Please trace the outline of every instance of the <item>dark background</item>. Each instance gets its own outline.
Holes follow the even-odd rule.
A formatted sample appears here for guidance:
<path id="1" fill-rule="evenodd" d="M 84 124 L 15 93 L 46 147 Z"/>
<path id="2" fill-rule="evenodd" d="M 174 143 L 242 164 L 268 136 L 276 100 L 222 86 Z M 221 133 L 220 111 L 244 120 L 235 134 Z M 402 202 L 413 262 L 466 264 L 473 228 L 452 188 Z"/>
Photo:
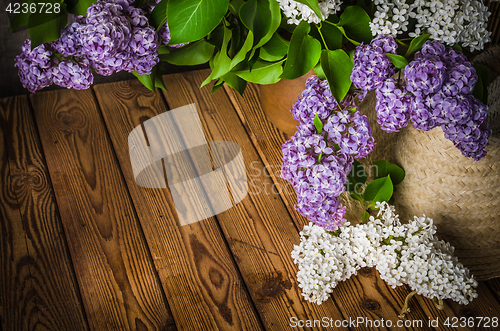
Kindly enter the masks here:
<path id="1" fill-rule="evenodd" d="M 9 16 L 5 10 L 8 3 L 13 2 L 18 2 L 18 0 L 4 0 L 0 2 L 0 94 L 0 98 L 17 95 L 26 94 L 30 93 L 23 87 L 17 75 L 17 68 L 14 67 L 14 60 L 15 56 L 21 53 L 21 47 L 25 39 L 29 38 L 27 29 L 16 32 L 8 32 L 9 26 Z M 493 2 L 485 1 L 489 6 L 491 14 L 488 25 L 488 30 L 493 32 L 491 44 L 498 44 L 500 37 L 500 2 Z M 126 72 L 119 72 L 106 77 L 94 74 L 94 84 L 132 79 L 136 79 L 133 75 Z M 165 65 L 167 73 L 173 73 L 199 69 L 208 67 L 208 65 L 189 67 L 178 67 L 166 64 Z M 61 89 L 57 86 L 53 85 L 42 90 L 48 90 Z"/>

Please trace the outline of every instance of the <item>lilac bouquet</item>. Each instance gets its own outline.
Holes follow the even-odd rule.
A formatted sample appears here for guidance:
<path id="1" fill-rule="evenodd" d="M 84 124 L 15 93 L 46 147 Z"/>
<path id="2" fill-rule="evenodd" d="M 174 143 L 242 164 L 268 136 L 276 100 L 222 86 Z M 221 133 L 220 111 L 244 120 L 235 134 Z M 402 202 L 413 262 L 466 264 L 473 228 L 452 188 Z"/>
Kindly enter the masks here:
<path id="1" fill-rule="evenodd" d="M 357 111 L 352 98 L 345 98 L 339 106 L 333 97 L 327 81 L 314 76 L 309 78 L 302 96 L 294 105 L 291 111 L 295 119 L 299 121 L 296 134 L 288 141 L 283 144 L 283 163 L 281 177 L 290 182 L 297 193 L 298 202 L 295 208 L 304 216 L 328 230 L 334 230 L 344 222 L 345 207 L 340 204 L 338 197 L 344 191 L 354 158 L 362 158 L 369 154 L 375 145 L 368 119 Z"/>
<path id="2" fill-rule="evenodd" d="M 464 155 L 479 160 L 486 155 L 485 149 L 491 131 L 486 120 L 488 107 L 472 95 L 475 85 L 479 78 L 473 66 L 460 51 L 445 46 L 437 41 L 428 41 L 429 34 L 414 39 L 405 57 L 397 54 L 398 44 L 392 36 L 379 35 L 368 44 L 361 43 L 353 53 L 353 68 L 349 76 L 355 88 L 350 89 L 339 104 L 333 96 L 327 81 L 316 77 L 309 79 L 301 98 L 296 102 L 291 110 L 294 118 L 299 121 L 295 135 L 282 146 L 283 158 L 282 177 L 292 184 L 297 194 L 298 202 L 295 208 L 309 220 L 331 232 L 344 222 L 345 207 L 340 204 L 338 197 L 344 191 L 349 178 L 355 180 L 351 173 L 354 159 L 364 157 L 371 152 L 375 144 L 367 118 L 359 113 L 354 103 L 356 96 L 363 99 L 369 91 L 375 91 L 377 120 L 382 129 L 388 133 L 398 131 L 411 121 L 415 128 L 427 131 L 440 126 L 446 138 L 451 140 Z M 380 182 L 366 185 L 364 194 L 350 190 L 351 196 L 365 205 L 364 221 L 376 202 L 389 201 L 393 192 L 393 186 L 404 178 L 404 171 L 394 165 L 389 165 L 396 171 L 391 178 L 375 178 Z M 354 184 L 364 186 L 366 177 Z M 394 182 L 396 173 L 403 173 L 398 180 Z M 405 59 L 414 53 L 410 63 Z M 393 78 L 399 70 L 399 78 Z"/>
<path id="3" fill-rule="evenodd" d="M 43 44 L 31 49 L 31 40 L 27 39 L 22 48 L 22 54 L 16 57 L 15 66 L 19 68 L 19 76 L 24 87 L 33 92 L 53 84 L 68 88 L 81 89 L 89 88 L 93 81 L 93 71 L 101 75 L 107 76 L 123 70 L 140 75 L 149 75 L 159 62 L 159 54 L 158 50 L 161 44 L 168 44 L 170 40 L 170 33 L 166 21 L 159 30 L 154 29 L 149 23 L 147 15 L 154 9 L 155 5 L 147 4 L 142 8 L 135 8 L 133 0 L 99 0 L 87 9 L 86 16 L 76 16 L 75 20 L 61 31 L 60 36 L 57 40 Z"/>

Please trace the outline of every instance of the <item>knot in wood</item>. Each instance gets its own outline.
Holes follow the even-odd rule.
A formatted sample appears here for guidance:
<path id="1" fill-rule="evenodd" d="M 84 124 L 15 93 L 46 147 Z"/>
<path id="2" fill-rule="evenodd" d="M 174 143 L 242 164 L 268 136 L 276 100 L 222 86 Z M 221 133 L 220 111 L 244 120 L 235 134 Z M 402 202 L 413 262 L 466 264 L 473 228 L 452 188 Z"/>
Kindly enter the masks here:
<path id="1" fill-rule="evenodd" d="M 472 310 L 469 308 L 464 308 L 459 311 L 459 315 L 462 317 L 467 317 L 465 318 L 471 317 L 475 317 L 476 315 L 473 310 Z"/>
<path id="2" fill-rule="evenodd" d="M 363 308 L 368 310 L 372 311 L 380 309 L 380 304 L 376 301 L 372 299 L 365 299 L 362 304 Z"/>
<path id="3" fill-rule="evenodd" d="M 373 268 L 367 267 L 363 267 L 365 268 L 361 268 L 358 272 L 361 276 L 365 277 L 369 277 L 373 275 Z"/>
<path id="4" fill-rule="evenodd" d="M 85 116 L 80 109 L 75 108 L 71 108 L 70 110 L 64 111 L 59 112 L 56 116 L 57 123 L 62 130 L 67 131 L 76 131 L 85 127 Z"/>

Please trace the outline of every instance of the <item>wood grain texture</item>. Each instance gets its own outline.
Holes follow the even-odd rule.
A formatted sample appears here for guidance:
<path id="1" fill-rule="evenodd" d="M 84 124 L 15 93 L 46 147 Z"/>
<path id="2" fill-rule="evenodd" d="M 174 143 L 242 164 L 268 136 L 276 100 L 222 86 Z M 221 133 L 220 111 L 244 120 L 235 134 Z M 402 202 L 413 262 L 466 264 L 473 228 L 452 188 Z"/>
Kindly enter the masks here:
<path id="1" fill-rule="evenodd" d="M 496 298 L 500 303 L 500 277 L 499 277 L 486 281 L 486 283 L 490 291 L 494 294 Z M 500 315 L 500 310 L 499 313 Z"/>
<path id="2" fill-rule="evenodd" d="M 253 84 L 249 84 L 243 98 L 233 90 L 224 86 L 242 122 L 253 141 L 259 154 L 271 169 L 278 169 L 270 174 L 276 185 L 282 189 L 278 190 L 300 230 L 307 221 L 293 207 L 296 202 L 296 196 L 291 185 L 279 177 L 281 161 L 281 146 L 287 138 L 269 122 L 262 111 L 258 95 L 258 87 Z M 378 277 L 375 269 L 363 269 L 360 273 L 347 282 L 339 283 L 332 296 L 344 314 L 348 316 L 369 316 L 373 319 L 385 318 L 396 321 L 406 296 L 411 291 L 407 286 L 399 287 L 392 289 Z M 437 310 L 431 301 L 418 296 L 411 301 L 411 319 L 427 320 L 429 316 L 442 319 L 455 316 L 462 316 L 454 302 L 443 311 Z M 469 306 L 477 317 L 482 313 L 486 316 L 492 315 L 488 311 L 489 307 L 497 308 L 490 293 L 480 288 L 481 295 L 486 299 L 474 302 Z M 441 326 L 442 330 L 451 330 L 452 328 Z M 356 219 L 347 218 L 355 223 Z M 417 330 L 420 328 L 408 328 Z"/>
<path id="3" fill-rule="evenodd" d="M 81 91 L 67 90 L 32 94 L 31 99 L 41 139 L 59 208 L 91 330 L 169 330 L 176 328 L 166 303 L 131 202 L 91 90 Z"/>
<path id="4" fill-rule="evenodd" d="M 177 212 L 168 189 L 143 188 L 136 184 L 132 170 L 127 142 L 130 132 L 145 121 L 167 111 L 167 107 L 161 95 L 153 93 L 142 86 L 138 80 L 112 84 L 101 85 L 94 88 L 114 147 L 147 241 L 178 328 L 184 330 L 261 330 L 260 321 L 215 218 L 211 217 L 202 221 L 180 226 Z M 148 132 L 147 137 L 150 146 L 162 143 L 158 140 L 166 140 L 170 147 L 175 146 L 181 149 L 185 146 L 182 140 L 177 140 L 177 133 L 181 138 L 186 136 L 179 132 L 153 135 Z M 180 172 L 189 168 L 190 160 L 184 157 L 174 159 L 176 169 Z"/>
<path id="5" fill-rule="evenodd" d="M 0 227 L 1 234 L 0 255 L 1 266 L 0 271 L 0 329 L 5 331 L 10 330 L 58 330 L 62 331 L 89 330 L 80 298 L 78 288 L 51 185 L 27 98 L 23 96 L 4 99 L 4 107 L 0 106 Z"/>
<path id="6" fill-rule="evenodd" d="M 319 306 L 307 302 L 302 299 L 296 280 L 297 268 L 290 255 L 294 245 L 299 242 L 298 233 L 288 212 L 279 197 L 271 193 L 273 182 L 265 173 L 264 166 L 227 96 L 222 90 L 212 95 L 210 93 L 210 87 L 199 88 L 209 71 L 200 71 L 182 75 L 172 75 L 164 76 L 164 81 L 169 90 L 164 95 L 170 108 L 174 108 L 192 103 L 196 103 L 203 127 L 208 141 L 229 141 L 237 143 L 240 147 L 243 155 L 249 187 L 249 195 L 233 208 L 217 215 L 218 220 L 230 246 L 232 252 L 266 329 L 271 330 L 280 330 L 289 328 L 291 318 L 306 319 L 320 319 L 324 317 L 335 319 L 343 319 L 342 315 L 332 301 Z"/>

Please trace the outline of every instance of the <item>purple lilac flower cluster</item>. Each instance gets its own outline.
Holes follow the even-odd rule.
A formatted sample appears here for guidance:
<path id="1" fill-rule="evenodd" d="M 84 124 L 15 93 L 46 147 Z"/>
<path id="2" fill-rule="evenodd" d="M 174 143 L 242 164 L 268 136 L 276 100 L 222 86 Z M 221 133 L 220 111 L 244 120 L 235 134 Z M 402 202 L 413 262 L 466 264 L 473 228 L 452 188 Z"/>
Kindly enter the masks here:
<path id="1" fill-rule="evenodd" d="M 397 45 L 392 36 L 379 35 L 375 38 L 367 45 L 362 44 L 356 48 L 354 55 L 354 67 L 351 76 L 351 80 L 356 87 L 365 91 L 365 95 L 368 92 L 381 86 L 386 79 L 395 73 L 395 68 L 385 53 L 396 54 Z"/>
<path id="2" fill-rule="evenodd" d="M 471 95 L 478 78 L 472 65 L 463 54 L 436 41 L 426 41 L 420 51 L 416 52 L 414 61 L 410 62 L 404 69 L 404 80 L 394 80 L 389 72 L 382 78 L 382 84 L 377 80 L 376 92 L 377 102 L 376 106 L 377 116 L 377 121 L 386 132 L 394 132 L 406 126 L 410 119 L 415 128 L 427 131 L 440 126 L 444 132 L 445 137 L 453 142 L 463 155 L 479 160 L 486 155 L 484 149 L 487 145 L 491 131 L 486 120 L 488 107 Z M 373 67 L 368 58 L 362 56 L 372 48 L 367 45 L 357 47 L 355 55 L 355 61 L 359 66 L 361 70 Z M 364 89 L 366 93 L 371 86 L 361 85 L 357 86 Z M 389 36 L 389 41 L 393 39 Z M 361 57 L 356 56 L 361 53 Z"/>
<path id="3" fill-rule="evenodd" d="M 342 106 L 353 110 L 341 110 L 332 95 L 326 80 L 322 81 L 318 77 L 314 76 L 307 80 L 302 96 L 293 106 L 291 111 L 295 119 L 299 121 L 298 129 L 294 136 L 282 145 L 283 163 L 281 177 L 290 182 L 293 186 L 297 194 L 298 202 L 295 208 L 305 217 L 328 230 L 334 230 L 344 222 L 345 207 L 339 202 L 338 197 L 345 189 L 347 177 L 351 170 L 353 159 L 364 157 L 371 152 L 375 144 L 367 118 L 359 113 L 355 108 L 352 100 L 344 100 Z M 323 127 L 319 133 L 314 123 L 316 115 L 321 120 Z"/>
<path id="4" fill-rule="evenodd" d="M 484 149 L 487 145 L 491 132 L 487 120 L 487 106 L 471 95 L 478 78 L 475 69 L 463 54 L 443 45 L 436 41 L 427 41 L 423 46 L 421 51 L 416 53 L 415 60 L 405 68 L 405 77 L 407 88 L 414 95 L 410 114 L 410 118 L 417 129 L 429 130 L 437 126 L 441 126 L 447 139 L 451 140 L 463 155 L 479 160 L 486 155 Z M 428 67 L 423 63 L 433 62 L 434 67 Z"/>
<path id="5" fill-rule="evenodd" d="M 381 126 L 382 129 L 387 132 L 396 132 L 407 125 L 409 120 L 409 111 L 411 104 L 411 100 L 404 89 L 398 88 L 396 80 L 389 77 L 382 84 L 380 88 L 376 90 L 376 97 L 377 101 L 376 103 L 377 121 Z"/>
<path id="6" fill-rule="evenodd" d="M 53 51 L 52 47 L 49 45 L 41 45 L 32 50 L 31 49 L 31 42 L 28 38 L 24 43 L 22 47 L 22 54 L 15 57 L 15 67 L 19 68 L 18 73 L 24 87 L 28 89 L 30 92 L 34 92 L 52 84 L 52 69 L 54 62 L 51 58 Z"/>
<path id="7" fill-rule="evenodd" d="M 53 84 L 69 88 L 86 89 L 93 83 L 92 69 L 102 75 L 108 75 L 123 70 L 140 74 L 150 74 L 153 68 L 159 61 L 158 48 L 162 42 L 167 45 L 170 40 L 170 34 L 167 24 L 158 32 L 149 25 L 145 10 L 133 6 L 134 0 L 98 0 L 88 8 L 86 17 L 79 16 L 70 24 L 63 29 L 59 39 L 53 42 L 41 45 L 31 50 L 31 44 L 29 39 L 24 42 L 22 54 L 16 57 L 16 62 L 15 66 L 19 68 L 19 76 L 24 87 L 33 92 Z M 146 5 L 147 10 L 152 10 L 155 5 Z M 179 47 L 183 45 L 172 45 Z"/>

